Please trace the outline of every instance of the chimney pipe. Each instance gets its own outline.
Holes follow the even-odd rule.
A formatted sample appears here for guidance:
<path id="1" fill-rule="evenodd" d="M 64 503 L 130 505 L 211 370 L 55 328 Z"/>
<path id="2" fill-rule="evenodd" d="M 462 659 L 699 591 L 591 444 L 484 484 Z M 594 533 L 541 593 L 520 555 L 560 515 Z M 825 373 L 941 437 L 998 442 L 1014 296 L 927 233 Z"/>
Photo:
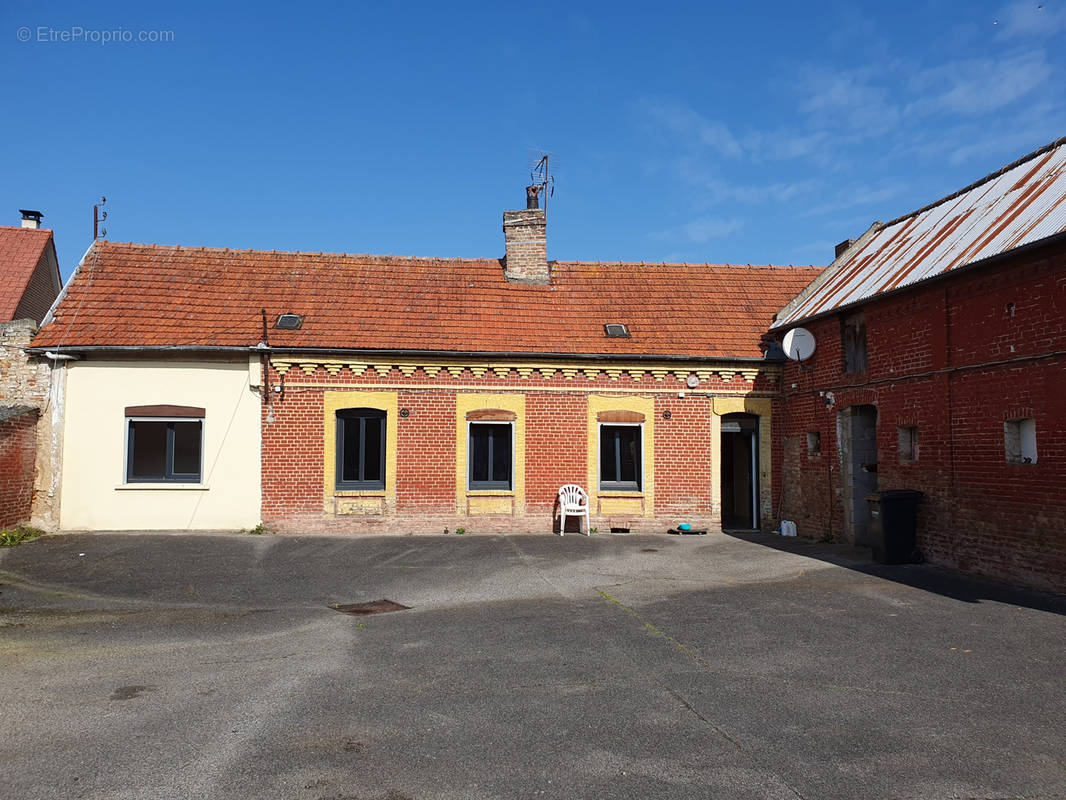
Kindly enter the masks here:
<path id="1" fill-rule="evenodd" d="M 22 216 L 21 227 L 29 229 L 39 229 L 41 226 L 42 213 L 38 211 L 19 209 Z"/>
<path id="2" fill-rule="evenodd" d="M 503 218 L 506 251 L 504 271 L 507 280 L 514 283 L 543 284 L 550 284 L 550 270 L 546 256 L 546 219 L 544 210 L 536 207 L 536 193 L 527 192 L 527 205 L 533 205 L 525 209 L 505 211 Z"/>
<path id="3" fill-rule="evenodd" d="M 835 246 L 835 259 L 840 257 L 854 244 L 856 240 L 852 238 L 850 238 L 841 242 Z"/>

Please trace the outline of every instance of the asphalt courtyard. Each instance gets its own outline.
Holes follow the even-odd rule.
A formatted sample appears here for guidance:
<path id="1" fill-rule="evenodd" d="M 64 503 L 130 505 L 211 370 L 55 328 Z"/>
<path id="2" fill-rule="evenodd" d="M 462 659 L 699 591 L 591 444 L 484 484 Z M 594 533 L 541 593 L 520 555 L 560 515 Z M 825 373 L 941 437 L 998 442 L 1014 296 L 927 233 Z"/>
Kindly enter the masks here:
<path id="1" fill-rule="evenodd" d="M 659 535 L 362 537 L 178 534 L 82 534 L 53 536 L 0 552 L 0 795 L 4 798 L 291 798 L 295 800 L 417 800 L 423 798 L 998 798 L 1063 799 L 1066 787 L 1066 598 L 1026 593 L 920 566 L 872 567 L 850 549 L 764 535 L 685 537 Z M 357 618 L 330 607 L 387 598 L 410 609 Z"/>

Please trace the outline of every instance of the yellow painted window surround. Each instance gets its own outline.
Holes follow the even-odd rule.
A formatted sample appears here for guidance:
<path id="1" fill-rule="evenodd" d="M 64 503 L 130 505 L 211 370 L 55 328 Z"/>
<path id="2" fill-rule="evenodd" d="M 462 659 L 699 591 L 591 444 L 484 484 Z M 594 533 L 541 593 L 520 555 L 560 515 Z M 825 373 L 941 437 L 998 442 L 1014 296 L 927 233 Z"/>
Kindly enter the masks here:
<path id="1" fill-rule="evenodd" d="M 383 497 L 386 508 L 395 509 L 396 498 L 397 452 L 399 407 L 397 391 L 343 391 L 326 391 L 323 396 L 323 507 L 325 512 L 332 515 L 336 512 L 335 498 Z M 338 489 L 336 484 L 337 454 L 337 412 L 349 409 L 371 409 L 385 413 L 385 436 L 384 489 Z"/>
<path id="2" fill-rule="evenodd" d="M 457 513 L 461 515 L 484 513 L 499 513 L 525 515 L 525 455 L 526 439 L 525 416 L 525 394 L 458 393 L 456 397 L 456 465 L 455 477 Z M 470 488 L 470 428 L 472 424 L 508 425 L 512 428 L 511 471 L 511 488 Z"/>
<path id="3" fill-rule="evenodd" d="M 653 516 L 655 507 L 655 479 L 654 470 L 655 440 L 654 398 L 647 396 L 590 395 L 588 399 L 587 424 L 587 489 L 595 514 L 622 514 L 638 516 Z M 641 478 L 639 490 L 627 490 L 622 487 L 600 486 L 601 431 L 604 426 L 634 426 L 641 430 L 639 469 Z"/>

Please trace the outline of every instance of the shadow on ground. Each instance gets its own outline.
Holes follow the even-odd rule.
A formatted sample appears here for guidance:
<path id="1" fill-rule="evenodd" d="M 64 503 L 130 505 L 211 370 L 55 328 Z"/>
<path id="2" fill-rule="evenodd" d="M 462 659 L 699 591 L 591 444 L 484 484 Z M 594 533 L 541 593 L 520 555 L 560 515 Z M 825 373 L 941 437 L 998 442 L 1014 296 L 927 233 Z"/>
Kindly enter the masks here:
<path id="1" fill-rule="evenodd" d="M 874 576 L 968 603 L 993 602 L 1015 605 L 1066 616 L 1066 595 L 1025 589 L 982 577 L 960 573 L 929 564 L 883 565 L 872 562 L 869 549 L 850 545 L 815 542 L 809 539 L 788 537 L 762 532 L 722 531 L 726 536 L 767 547 L 771 549 L 812 558 L 864 574 Z"/>

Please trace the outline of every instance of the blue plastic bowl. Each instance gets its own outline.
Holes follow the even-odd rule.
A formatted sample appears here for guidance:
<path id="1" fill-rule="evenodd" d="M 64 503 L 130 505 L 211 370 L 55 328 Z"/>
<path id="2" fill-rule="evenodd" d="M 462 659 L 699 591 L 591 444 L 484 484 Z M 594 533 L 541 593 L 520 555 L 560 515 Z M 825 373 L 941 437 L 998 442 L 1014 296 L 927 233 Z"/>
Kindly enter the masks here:
<path id="1" fill-rule="evenodd" d="M 682 531 L 687 531 L 691 530 L 691 524 L 687 523 L 682 523 L 677 527 Z"/>

